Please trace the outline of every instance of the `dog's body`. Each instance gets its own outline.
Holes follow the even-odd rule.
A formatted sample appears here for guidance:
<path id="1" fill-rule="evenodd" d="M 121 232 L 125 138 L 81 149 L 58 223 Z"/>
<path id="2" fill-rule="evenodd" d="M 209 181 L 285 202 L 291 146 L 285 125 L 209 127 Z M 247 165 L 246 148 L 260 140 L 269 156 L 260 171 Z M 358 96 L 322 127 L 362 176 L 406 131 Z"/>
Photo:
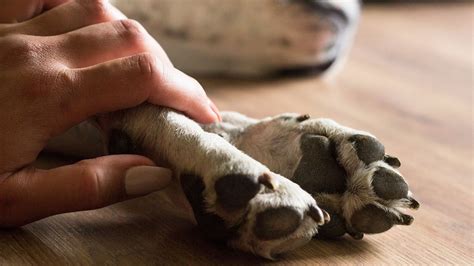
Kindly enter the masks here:
<path id="1" fill-rule="evenodd" d="M 331 66 L 337 66 L 336 62 L 341 62 L 351 43 L 359 17 L 359 2 L 355 0 L 330 0 L 326 1 L 310 0 L 236 0 L 229 1 L 209 0 L 143 0 L 139 1 L 114 0 L 115 5 L 129 17 L 140 21 L 151 34 L 159 41 L 176 66 L 186 72 L 197 74 L 221 74 L 247 76 L 258 76 L 283 72 L 306 71 L 322 72 Z"/>
<path id="2" fill-rule="evenodd" d="M 94 121 L 87 121 L 50 142 L 48 149 L 65 153 L 86 156 L 94 156 L 110 153 L 133 153 L 146 155 L 158 164 L 170 167 L 176 175 L 177 187 L 182 187 L 181 197 L 189 202 L 199 227 L 211 238 L 226 241 L 230 246 L 268 258 L 293 249 L 307 242 L 316 234 L 326 237 L 338 237 L 348 233 L 359 240 L 365 233 L 379 233 L 388 230 L 395 224 L 410 224 L 413 218 L 400 212 L 397 207 L 417 208 L 418 204 L 412 197 L 403 178 L 396 169 L 400 164 L 397 158 L 386 155 L 382 144 L 368 133 L 347 128 L 327 119 L 310 119 L 306 115 L 285 114 L 260 120 L 252 119 L 236 113 L 228 112 L 222 114 L 224 122 L 210 125 L 199 125 L 185 116 L 170 109 L 145 104 L 138 107 L 102 116 Z M 249 61 L 244 57 L 232 68 L 223 67 L 233 73 L 256 74 L 268 73 L 281 67 L 280 63 L 259 57 Z M 168 25 L 179 25 L 176 21 L 185 17 L 174 14 L 174 4 L 167 0 L 145 1 L 151 7 L 155 2 L 169 8 L 171 19 Z M 250 5 L 268 7 L 297 1 L 239 1 L 234 2 L 246 8 Z M 220 1 L 200 0 L 208 7 L 219 5 Z M 222 67 L 214 62 L 204 68 L 204 72 Z M 315 59 L 307 61 L 311 65 L 319 61 Z M 334 8 L 338 7 L 329 0 L 328 5 Z M 237 55 L 244 53 L 244 49 L 233 53 Z M 184 1 L 178 1 L 177 6 L 182 7 Z"/>

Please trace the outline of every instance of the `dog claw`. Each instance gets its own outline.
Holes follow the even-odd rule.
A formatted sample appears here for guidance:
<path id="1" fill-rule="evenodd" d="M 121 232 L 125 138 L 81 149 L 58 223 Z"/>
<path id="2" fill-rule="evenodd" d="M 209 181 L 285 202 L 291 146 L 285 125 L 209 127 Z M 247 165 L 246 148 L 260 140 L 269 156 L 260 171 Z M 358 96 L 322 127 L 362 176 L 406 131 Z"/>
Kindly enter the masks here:
<path id="1" fill-rule="evenodd" d="M 308 215 L 319 225 L 323 225 L 325 222 L 325 215 L 321 210 L 316 208 L 317 207 L 311 206 L 308 211 Z M 327 215 L 329 216 L 328 213 Z"/>
<path id="2" fill-rule="evenodd" d="M 398 218 L 395 223 L 401 225 L 411 225 L 413 223 L 414 219 L 412 216 L 404 214 L 402 214 L 400 218 L 399 216 L 399 220 Z"/>
<path id="3" fill-rule="evenodd" d="M 324 219 L 325 224 L 326 223 L 330 222 L 331 219 L 329 213 L 324 210 L 322 210 Z"/>
<path id="4" fill-rule="evenodd" d="M 279 185 L 279 182 L 269 174 L 267 173 L 265 173 L 258 178 L 258 182 L 263 185 L 269 189 L 274 190 L 278 189 Z"/>
<path id="5" fill-rule="evenodd" d="M 399 168 L 401 165 L 401 163 L 399 159 L 395 157 L 388 155 L 384 155 L 384 159 L 383 159 L 386 163 L 395 168 Z"/>
<path id="6" fill-rule="evenodd" d="M 419 208 L 420 206 L 419 202 L 413 198 L 412 197 L 408 197 L 409 201 L 410 201 L 410 205 L 408 206 L 412 209 L 416 209 L 415 210 Z"/>
<path id="7" fill-rule="evenodd" d="M 311 118 L 310 117 L 308 114 L 304 114 L 299 116 L 295 119 L 299 122 L 302 122 Z"/>

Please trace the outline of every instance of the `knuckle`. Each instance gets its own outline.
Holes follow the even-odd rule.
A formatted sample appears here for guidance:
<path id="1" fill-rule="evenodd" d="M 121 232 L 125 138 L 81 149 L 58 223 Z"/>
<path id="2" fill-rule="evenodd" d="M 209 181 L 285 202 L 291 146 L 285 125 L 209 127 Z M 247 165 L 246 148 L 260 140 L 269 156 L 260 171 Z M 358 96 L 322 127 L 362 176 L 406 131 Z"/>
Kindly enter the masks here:
<path id="1" fill-rule="evenodd" d="M 74 96 L 75 90 L 74 83 L 75 85 L 74 79 L 73 72 L 61 69 L 57 71 L 49 81 L 48 87 L 51 89 L 46 93 L 50 94 L 49 96 L 57 102 L 59 109 L 59 113 L 66 115 L 70 115 L 75 108 L 73 101 L 75 97 Z"/>
<path id="2" fill-rule="evenodd" d="M 109 1 L 107 0 L 79 0 L 77 1 L 85 10 L 87 15 L 96 21 L 101 21 L 107 18 L 110 11 Z"/>
<path id="3" fill-rule="evenodd" d="M 99 168 L 90 160 L 84 160 L 78 163 L 78 165 L 80 168 L 80 178 L 81 182 L 79 184 L 78 192 L 85 196 L 83 198 L 84 209 L 94 209 L 102 207 L 106 205 L 100 194 L 101 184 L 100 186 L 101 174 Z"/>
<path id="4" fill-rule="evenodd" d="M 157 77 L 161 78 L 163 75 L 163 66 L 159 60 L 154 56 L 152 54 L 146 53 L 144 54 L 138 55 L 136 58 L 136 65 L 139 71 L 141 78 L 146 79 L 144 80 L 149 80 L 153 79 Z"/>
<path id="5" fill-rule="evenodd" d="M 125 20 L 120 20 L 116 22 L 116 28 L 117 32 L 121 37 L 123 39 L 135 46 L 141 46 L 145 37 L 146 32 L 145 31 L 144 27 L 138 22 L 134 20 L 127 19 Z"/>
<path id="6" fill-rule="evenodd" d="M 145 100 L 149 97 L 152 90 L 158 84 L 162 84 L 166 81 L 163 80 L 163 63 L 150 53 L 144 53 L 142 54 L 136 55 L 129 58 L 125 61 L 126 66 L 124 66 L 129 75 L 139 82 L 139 86 L 137 86 L 135 92 L 140 99 Z"/>
<path id="7" fill-rule="evenodd" d="M 61 88 L 72 89 L 73 85 L 75 84 L 73 72 L 69 71 L 66 69 L 58 69 L 55 73 L 55 75 L 53 79 L 51 79 L 55 86 Z"/>

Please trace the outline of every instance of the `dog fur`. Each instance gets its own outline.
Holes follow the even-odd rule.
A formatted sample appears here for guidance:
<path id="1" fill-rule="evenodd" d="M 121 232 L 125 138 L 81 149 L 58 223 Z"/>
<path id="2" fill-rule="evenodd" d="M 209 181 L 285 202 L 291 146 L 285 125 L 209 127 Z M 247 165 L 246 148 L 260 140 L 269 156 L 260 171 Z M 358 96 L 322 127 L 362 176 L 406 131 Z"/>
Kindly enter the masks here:
<path id="1" fill-rule="evenodd" d="M 169 202 L 193 213 L 199 227 L 211 238 L 226 242 L 229 246 L 271 259 L 306 243 L 316 236 L 335 238 L 347 234 L 360 240 L 364 233 L 380 233 L 388 230 L 395 224 L 408 225 L 414 220 L 411 216 L 402 213 L 399 208 L 418 208 L 419 204 L 414 200 L 406 182 L 398 170 L 400 163 L 397 158 L 385 154 L 384 146 L 371 134 L 342 126 L 329 119 L 311 119 L 307 116 L 289 113 L 257 120 L 234 112 L 222 112 L 223 123 L 200 125 L 175 110 L 144 104 L 138 107 L 101 116 L 82 123 L 49 142 L 47 150 L 84 157 L 92 157 L 113 153 L 130 153 L 148 156 L 158 164 L 171 168 L 175 174 L 175 185 L 180 191 Z M 291 69 L 313 68 L 324 70 L 340 61 L 350 42 L 358 18 L 359 6 L 358 1 L 268 0 L 242 0 L 228 1 L 206 0 L 193 1 L 181 0 L 142 0 L 140 4 L 123 0 L 115 0 L 116 5 L 129 16 L 139 20 L 164 47 L 178 67 L 197 73 L 260 76 Z M 186 201 L 190 203 L 190 208 L 184 207 Z"/>
<path id="2" fill-rule="evenodd" d="M 360 11 L 359 1 L 355 0 L 342 1 L 338 0 L 319 1 L 315 0 L 234 0 L 230 1 L 208 0 L 141 0 L 138 5 L 136 1 L 114 0 L 115 5 L 129 17 L 138 20 L 160 43 L 178 68 L 189 73 L 205 75 L 225 75 L 253 77 L 278 73 L 310 71 L 311 72 L 322 72 L 329 68 L 336 69 L 343 63 L 356 29 Z"/>

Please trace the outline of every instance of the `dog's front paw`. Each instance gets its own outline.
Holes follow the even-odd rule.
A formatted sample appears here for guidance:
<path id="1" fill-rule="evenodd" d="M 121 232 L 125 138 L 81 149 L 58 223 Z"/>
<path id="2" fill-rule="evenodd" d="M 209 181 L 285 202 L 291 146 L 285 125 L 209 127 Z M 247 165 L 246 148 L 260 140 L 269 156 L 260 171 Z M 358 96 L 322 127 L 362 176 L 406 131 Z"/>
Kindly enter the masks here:
<path id="1" fill-rule="evenodd" d="M 242 174 L 229 172 L 228 174 L 215 178 L 201 177 L 194 175 L 181 175 L 181 182 L 183 190 L 192 208 L 199 227 L 207 236 L 215 240 L 222 240 L 235 248 L 246 251 L 271 259 L 280 254 L 293 249 L 306 243 L 316 234 L 318 226 L 323 225 L 329 221 L 329 214 L 318 207 L 313 197 L 303 190 L 296 184 L 281 176 L 267 170 L 257 174 Z"/>
<path id="2" fill-rule="evenodd" d="M 225 131 L 224 137 L 243 151 L 267 166 L 273 171 L 289 177 L 315 198 L 321 208 L 329 212 L 331 221 L 319 229 L 318 236 L 337 237 L 348 233 L 355 238 L 361 239 L 364 233 L 374 234 L 386 231 L 396 224 L 410 225 L 414 219 L 410 216 L 402 213 L 398 208 L 419 208 L 419 203 L 414 200 L 406 182 L 399 171 L 400 161 L 396 158 L 385 154 L 385 148 L 377 139 L 368 133 L 345 127 L 327 119 L 310 119 L 308 115 L 285 114 L 260 120 L 250 119 L 234 113 L 223 113 L 224 122 L 215 126 L 206 128 L 210 131 L 217 132 Z"/>
<path id="3" fill-rule="evenodd" d="M 320 205 L 329 211 L 332 221 L 320 230 L 320 236 L 333 237 L 343 236 L 346 232 L 357 239 L 362 238 L 364 233 L 372 234 L 385 232 L 395 225 L 409 225 L 414 221 L 412 217 L 401 212 L 398 208 L 419 208 L 418 202 L 412 198 L 411 193 L 405 180 L 397 169 L 400 165 L 400 161 L 396 158 L 385 154 L 384 146 L 375 138 L 368 134 L 341 127 L 339 131 L 328 131 L 323 135 L 309 133 L 301 136 L 301 147 L 303 156 L 295 173 L 295 181 L 308 191 L 313 194 Z"/>

